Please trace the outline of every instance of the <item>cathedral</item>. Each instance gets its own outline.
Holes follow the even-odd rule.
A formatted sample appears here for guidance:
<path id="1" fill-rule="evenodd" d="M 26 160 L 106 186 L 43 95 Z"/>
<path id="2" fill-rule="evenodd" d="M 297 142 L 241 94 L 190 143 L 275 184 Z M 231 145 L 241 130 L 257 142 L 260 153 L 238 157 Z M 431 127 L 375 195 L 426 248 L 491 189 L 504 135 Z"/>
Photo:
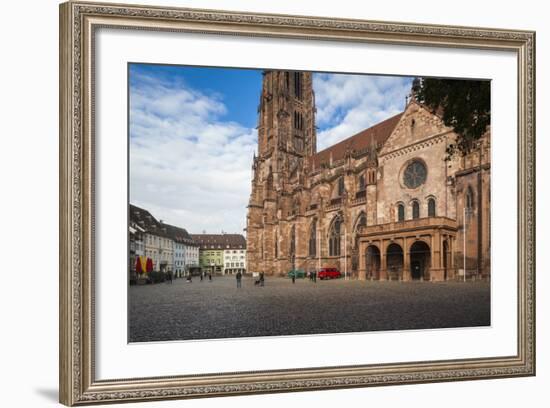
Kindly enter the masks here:
<path id="1" fill-rule="evenodd" d="M 248 271 L 283 276 L 292 270 L 314 271 L 327 267 L 336 267 L 346 278 L 365 280 L 422 280 L 490 279 L 490 130 L 482 137 L 467 156 L 456 154 L 447 159 L 447 147 L 455 142 L 456 133 L 444 124 L 440 117 L 411 96 L 403 111 L 318 153 L 316 148 L 315 97 L 312 81 L 312 73 L 268 70 L 263 73 L 263 82 L 258 111 L 258 153 L 252 164 L 252 183 L 247 215 L 247 253 Z"/>

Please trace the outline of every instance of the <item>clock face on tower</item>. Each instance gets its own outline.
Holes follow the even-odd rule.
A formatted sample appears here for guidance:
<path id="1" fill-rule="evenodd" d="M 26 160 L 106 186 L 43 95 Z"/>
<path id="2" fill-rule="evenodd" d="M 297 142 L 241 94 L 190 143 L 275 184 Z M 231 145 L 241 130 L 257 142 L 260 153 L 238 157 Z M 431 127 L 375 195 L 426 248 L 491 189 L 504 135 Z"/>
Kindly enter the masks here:
<path id="1" fill-rule="evenodd" d="M 418 188 L 420 186 L 425 183 L 427 176 L 427 170 L 425 164 L 419 160 L 415 160 L 408 164 L 403 174 L 403 182 L 406 187 L 412 189 Z"/>

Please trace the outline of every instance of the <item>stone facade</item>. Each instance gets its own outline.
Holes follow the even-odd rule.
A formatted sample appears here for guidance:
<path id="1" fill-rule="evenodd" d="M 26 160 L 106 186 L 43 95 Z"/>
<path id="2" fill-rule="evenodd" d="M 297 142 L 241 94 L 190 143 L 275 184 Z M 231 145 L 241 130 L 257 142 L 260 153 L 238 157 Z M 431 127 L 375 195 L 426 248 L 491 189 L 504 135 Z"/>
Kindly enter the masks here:
<path id="1" fill-rule="evenodd" d="M 463 276 L 465 262 L 467 277 L 490 277 L 490 136 L 489 131 L 468 156 L 445 160 L 447 147 L 455 141 L 457 135 L 443 123 L 439 116 L 411 98 L 404 111 L 320 152 L 316 152 L 315 103 L 311 73 L 276 71 L 265 71 L 259 110 L 258 137 L 258 156 L 253 159 L 252 186 L 247 218 L 247 253 L 248 271 L 284 276 L 291 269 L 315 270 L 324 267 L 336 267 L 348 277 L 361 279 L 438 280 L 454 279 Z"/>

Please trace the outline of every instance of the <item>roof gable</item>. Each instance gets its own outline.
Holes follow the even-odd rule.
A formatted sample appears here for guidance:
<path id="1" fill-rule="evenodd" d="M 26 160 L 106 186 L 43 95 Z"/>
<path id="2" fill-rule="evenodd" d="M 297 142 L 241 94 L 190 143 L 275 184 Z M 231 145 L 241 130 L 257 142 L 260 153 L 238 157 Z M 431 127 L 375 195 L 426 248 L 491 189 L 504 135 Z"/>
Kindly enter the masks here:
<path id="1" fill-rule="evenodd" d="M 448 131 L 452 131 L 452 129 L 444 125 L 443 121 L 437 114 L 430 111 L 424 106 L 413 100 L 411 100 L 386 140 L 379 154 L 381 156 L 406 147 L 431 137 Z"/>

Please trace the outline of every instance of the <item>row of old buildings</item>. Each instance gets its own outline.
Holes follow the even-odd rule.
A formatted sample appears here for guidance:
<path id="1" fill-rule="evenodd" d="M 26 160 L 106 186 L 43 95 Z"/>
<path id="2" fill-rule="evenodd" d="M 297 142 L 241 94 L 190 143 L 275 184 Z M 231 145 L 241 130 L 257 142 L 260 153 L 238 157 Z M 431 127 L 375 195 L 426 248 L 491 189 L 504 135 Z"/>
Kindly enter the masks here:
<path id="1" fill-rule="evenodd" d="M 137 264 L 150 265 L 150 271 L 169 273 L 176 277 L 187 276 L 193 268 L 205 273 L 220 274 L 246 273 L 246 241 L 243 235 L 235 234 L 190 234 L 186 229 L 172 225 L 157 219 L 147 210 L 131 204 L 129 208 L 129 265 L 130 279 L 134 278 L 141 273 L 147 273 L 146 267 Z"/>

